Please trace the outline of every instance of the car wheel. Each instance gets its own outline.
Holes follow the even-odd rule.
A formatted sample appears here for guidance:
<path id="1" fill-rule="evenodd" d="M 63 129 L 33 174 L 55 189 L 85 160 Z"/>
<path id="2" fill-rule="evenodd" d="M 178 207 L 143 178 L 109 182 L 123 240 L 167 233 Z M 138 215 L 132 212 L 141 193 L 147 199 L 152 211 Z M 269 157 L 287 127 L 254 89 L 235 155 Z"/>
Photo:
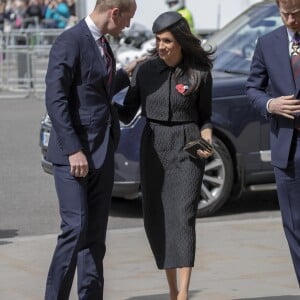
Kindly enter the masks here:
<path id="1" fill-rule="evenodd" d="M 226 202 L 230 195 L 233 183 L 233 166 L 231 157 L 229 152 L 223 142 L 218 138 L 214 136 L 213 139 L 214 153 L 207 161 L 205 167 L 205 171 L 201 191 L 201 199 L 198 206 L 198 216 L 201 217 L 212 215 L 214 213 Z"/>

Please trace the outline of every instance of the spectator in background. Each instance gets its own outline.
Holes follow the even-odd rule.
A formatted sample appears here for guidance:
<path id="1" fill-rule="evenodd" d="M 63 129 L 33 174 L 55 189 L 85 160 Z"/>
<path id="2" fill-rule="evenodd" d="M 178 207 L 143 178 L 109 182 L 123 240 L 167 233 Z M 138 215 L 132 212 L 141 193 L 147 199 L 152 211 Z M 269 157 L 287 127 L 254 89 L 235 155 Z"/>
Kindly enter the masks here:
<path id="1" fill-rule="evenodd" d="M 193 33 L 195 33 L 194 26 L 193 17 L 191 11 L 186 8 L 185 4 L 185 0 L 166 0 L 166 4 L 167 4 L 170 10 L 175 11 L 182 15 L 185 18 L 189 25 L 192 32 Z"/>
<path id="2" fill-rule="evenodd" d="M 8 12 L 10 21 L 13 29 L 18 29 L 23 27 L 23 19 L 26 17 L 27 3 L 25 0 L 16 0 L 12 2 L 11 8 Z"/>
<path id="3" fill-rule="evenodd" d="M 69 6 L 70 16 L 68 24 L 68 27 L 70 27 L 74 25 L 78 22 L 78 19 L 76 15 L 76 1 L 74 0 L 67 0 L 68 8 Z"/>
<path id="4" fill-rule="evenodd" d="M 51 0 L 42 0 L 38 1 L 40 2 L 42 12 L 43 20 L 45 17 L 48 6 L 48 4 L 49 4 Z"/>
<path id="5" fill-rule="evenodd" d="M 24 26 L 26 28 L 39 25 L 40 24 L 43 17 L 42 10 L 42 8 L 39 0 L 30 0 L 28 6 L 26 10 L 25 16 L 26 18 Z"/>
<path id="6" fill-rule="evenodd" d="M 5 12 L 6 4 L 6 0 L 0 0 L 0 32 L 4 32 L 4 26 L 6 15 L 6 10 Z"/>
<path id="7" fill-rule="evenodd" d="M 67 0 L 68 8 L 69 6 L 70 15 L 72 16 L 76 16 L 76 7 L 75 0 Z"/>
<path id="8" fill-rule="evenodd" d="M 6 32 L 8 32 L 12 29 L 13 25 L 13 20 L 15 16 L 13 9 L 13 7 L 12 2 L 8 0 L 9 1 L 0 0 L 1 3 L 3 3 L 5 2 L 4 10 L 2 15 L 4 28 L 3 30 Z"/>
<path id="9" fill-rule="evenodd" d="M 4 32 L 5 30 L 5 19 L 7 18 L 6 11 L 6 0 L 0 0 L 0 34 Z M 2 50 L 4 47 L 4 36 L 0 36 L 0 65 L 5 58 L 5 52 L 2 52 Z"/>
<path id="10" fill-rule="evenodd" d="M 55 28 L 64 28 L 67 26 L 70 16 L 70 11 L 68 6 L 65 0 L 51 0 L 48 4 L 47 9 L 45 15 L 45 19 L 46 23 L 48 26 L 46 27 Z"/>

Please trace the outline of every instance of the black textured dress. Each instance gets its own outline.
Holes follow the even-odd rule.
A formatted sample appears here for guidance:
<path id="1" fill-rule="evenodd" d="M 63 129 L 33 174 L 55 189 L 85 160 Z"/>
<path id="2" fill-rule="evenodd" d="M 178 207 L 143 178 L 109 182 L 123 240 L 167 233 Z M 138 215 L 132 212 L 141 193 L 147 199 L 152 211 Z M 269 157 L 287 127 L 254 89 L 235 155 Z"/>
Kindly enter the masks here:
<path id="1" fill-rule="evenodd" d="M 195 223 L 198 203 L 200 198 L 201 185 L 204 168 L 204 160 L 191 158 L 183 149 L 186 143 L 199 137 L 201 128 L 210 127 L 211 103 L 211 87 L 212 83 L 211 74 L 207 71 L 199 91 L 184 97 L 181 92 L 190 84 L 184 75 L 175 81 L 173 68 L 169 68 L 159 57 L 145 62 L 136 69 L 129 89 L 124 101 L 124 106 L 119 115 L 122 121 L 128 122 L 142 105 L 142 114 L 147 120 L 143 133 L 141 143 L 141 176 L 143 203 L 144 224 L 148 239 L 159 269 L 190 267 L 194 266 L 195 250 Z"/>

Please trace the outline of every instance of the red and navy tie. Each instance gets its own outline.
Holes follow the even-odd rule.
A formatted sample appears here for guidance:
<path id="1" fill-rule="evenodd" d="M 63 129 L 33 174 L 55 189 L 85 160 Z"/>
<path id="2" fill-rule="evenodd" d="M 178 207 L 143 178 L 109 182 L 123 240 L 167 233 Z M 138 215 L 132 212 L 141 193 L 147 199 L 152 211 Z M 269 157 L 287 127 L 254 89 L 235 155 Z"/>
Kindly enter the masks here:
<path id="1" fill-rule="evenodd" d="M 99 43 L 103 51 L 105 61 L 108 74 L 108 83 L 110 84 L 112 80 L 113 70 L 113 60 L 108 50 L 108 43 L 105 37 L 103 36 L 99 38 Z"/>

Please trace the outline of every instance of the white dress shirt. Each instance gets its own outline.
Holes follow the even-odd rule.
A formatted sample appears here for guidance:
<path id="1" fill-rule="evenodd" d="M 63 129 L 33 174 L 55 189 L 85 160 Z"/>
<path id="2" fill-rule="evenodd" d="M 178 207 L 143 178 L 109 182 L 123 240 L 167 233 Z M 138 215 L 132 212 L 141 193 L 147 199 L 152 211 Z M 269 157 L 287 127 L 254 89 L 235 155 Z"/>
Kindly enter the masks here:
<path id="1" fill-rule="evenodd" d="M 98 41 L 103 35 L 93 21 L 89 15 L 85 18 L 85 21 L 92 35 L 95 40 L 96 44 L 98 45 L 102 56 L 104 57 L 104 51 L 100 45 L 99 45 Z"/>

